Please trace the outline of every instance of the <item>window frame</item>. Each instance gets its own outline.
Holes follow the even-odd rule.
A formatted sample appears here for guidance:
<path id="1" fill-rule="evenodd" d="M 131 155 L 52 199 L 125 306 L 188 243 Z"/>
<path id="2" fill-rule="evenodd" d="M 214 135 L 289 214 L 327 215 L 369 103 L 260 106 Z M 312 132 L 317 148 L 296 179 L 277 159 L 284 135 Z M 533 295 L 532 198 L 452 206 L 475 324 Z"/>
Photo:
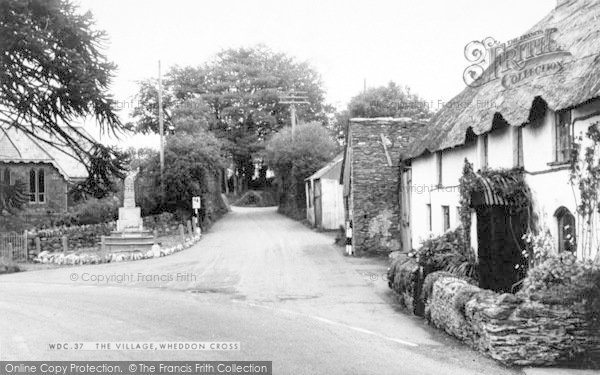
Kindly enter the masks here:
<path id="1" fill-rule="evenodd" d="M 571 158 L 571 153 L 573 141 L 573 136 L 572 117 L 571 110 L 564 110 L 555 112 L 554 133 L 554 163 L 568 163 Z M 563 116 L 568 118 L 568 120 L 564 121 Z"/>
<path id="2" fill-rule="evenodd" d="M 448 231 L 451 227 L 450 216 L 450 206 L 446 205 L 442 205 L 441 207 L 442 213 L 442 226 L 443 232 L 444 232 Z"/>
<path id="3" fill-rule="evenodd" d="M 10 168 L 8 167 L 2 167 L 4 168 L 0 168 L 0 172 L 1 174 L 0 178 L 1 180 L 9 185 L 12 185 L 12 172 Z"/>
<path id="4" fill-rule="evenodd" d="M 29 203 L 36 204 L 42 204 L 46 203 L 47 199 L 46 193 L 47 189 L 47 180 L 45 170 L 44 168 L 31 168 L 29 174 Z"/>
<path id="5" fill-rule="evenodd" d="M 484 169 L 488 167 L 489 159 L 489 133 L 483 133 L 478 138 L 478 144 L 479 162 L 480 164 L 479 169 Z"/>
<path id="6" fill-rule="evenodd" d="M 524 167 L 523 148 L 523 127 L 518 126 L 513 129 L 513 167 Z"/>
<path id="7" fill-rule="evenodd" d="M 438 188 L 444 187 L 443 186 L 443 152 L 439 150 L 436 154 L 436 164 L 437 180 L 437 184 Z"/>
<path id="8" fill-rule="evenodd" d="M 428 231 L 431 232 L 433 231 L 432 222 L 432 207 L 430 203 L 427 203 L 426 205 L 427 219 L 427 223 Z"/>
<path id="9" fill-rule="evenodd" d="M 576 219 L 574 215 L 565 207 L 561 207 L 557 209 L 554 215 L 556 219 L 557 223 L 557 230 L 558 244 L 557 249 L 559 253 L 569 253 L 576 254 L 577 250 L 577 240 Z M 569 244 L 570 249 L 567 248 L 567 241 L 565 238 L 565 234 L 571 235 L 573 239 L 572 243 Z M 570 233 L 567 233 L 566 227 L 568 223 L 570 227 Z"/>

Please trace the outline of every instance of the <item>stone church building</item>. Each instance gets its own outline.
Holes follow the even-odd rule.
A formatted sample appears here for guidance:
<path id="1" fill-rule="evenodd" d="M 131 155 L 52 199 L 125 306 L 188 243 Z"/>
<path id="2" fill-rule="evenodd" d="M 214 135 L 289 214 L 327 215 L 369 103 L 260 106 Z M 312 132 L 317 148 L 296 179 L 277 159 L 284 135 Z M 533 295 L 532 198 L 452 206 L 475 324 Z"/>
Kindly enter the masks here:
<path id="1" fill-rule="evenodd" d="M 25 208 L 25 215 L 47 215 L 66 211 L 69 205 L 68 193 L 71 187 L 87 178 L 88 174 L 85 165 L 73 157 L 49 145 L 42 142 L 23 132 L 11 128 L 9 129 L 0 129 L 0 179 L 11 184 L 21 180 L 25 185 L 29 200 Z"/>

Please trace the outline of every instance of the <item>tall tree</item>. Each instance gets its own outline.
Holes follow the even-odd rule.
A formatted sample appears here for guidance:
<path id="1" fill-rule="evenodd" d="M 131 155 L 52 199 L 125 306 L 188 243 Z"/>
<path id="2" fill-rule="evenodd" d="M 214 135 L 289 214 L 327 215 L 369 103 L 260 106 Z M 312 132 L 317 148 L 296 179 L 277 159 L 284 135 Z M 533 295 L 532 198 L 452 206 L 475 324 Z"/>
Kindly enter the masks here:
<path id="1" fill-rule="evenodd" d="M 280 211 L 293 217 L 299 218 L 305 215 L 305 209 L 306 201 L 304 185 L 304 179 L 308 177 L 322 167 L 333 158 L 339 148 L 329 130 L 316 121 L 299 125 L 296 133 L 292 135 L 291 128 L 286 128 L 281 130 L 269 139 L 263 152 L 266 164 L 275 171 L 275 178 L 280 194 Z"/>
<path id="2" fill-rule="evenodd" d="M 91 13 L 79 14 L 77 7 L 67 0 L 1 0 L 0 8 L 0 126 L 16 128 L 40 141 L 57 147 L 57 152 L 67 152 L 86 164 L 90 172 L 90 181 L 100 177 L 99 183 L 111 184 L 107 179 L 114 174 L 123 175 L 114 149 L 105 147 L 78 130 L 74 123 L 78 118 L 90 116 L 95 118 L 101 131 L 113 133 L 123 128 L 115 112 L 115 102 L 107 92 L 115 65 L 107 60 L 101 51 L 106 33 L 93 29 L 94 22 Z"/>
<path id="3" fill-rule="evenodd" d="M 262 142 L 271 134 L 290 122 L 290 110 L 288 105 L 281 103 L 281 99 L 291 91 L 301 91 L 306 93 L 308 104 L 298 107 L 297 116 L 306 121 L 317 120 L 323 122 L 327 121 L 326 110 L 321 80 L 319 74 L 306 63 L 299 62 L 282 53 L 276 53 L 263 46 L 251 48 L 229 49 L 218 53 L 210 62 L 198 67 L 174 67 L 167 75 L 164 90 L 174 97 L 172 108 L 177 104 L 193 99 L 201 99 L 206 105 L 208 126 L 217 136 L 228 140 L 236 171 L 243 184 L 247 183 L 254 173 L 254 162 L 253 158 L 262 147 Z M 156 117 L 150 122 L 142 122 L 142 117 L 137 116 L 139 129 L 143 131 L 155 131 Z M 147 108 L 152 101 L 143 101 L 142 105 Z"/>
<path id="4" fill-rule="evenodd" d="M 401 86 L 391 81 L 387 86 L 382 86 L 375 88 L 371 88 L 359 94 L 352 98 L 348 106 L 348 113 L 350 118 L 357 117 L 373 118 L 374 117 L 410 117 L 414 119 L 423 119 L 431 117 L 430 109 L 427 102 L 421 99 L 416 94 L 411 94 L 408 88 L 403 89 Z"/>

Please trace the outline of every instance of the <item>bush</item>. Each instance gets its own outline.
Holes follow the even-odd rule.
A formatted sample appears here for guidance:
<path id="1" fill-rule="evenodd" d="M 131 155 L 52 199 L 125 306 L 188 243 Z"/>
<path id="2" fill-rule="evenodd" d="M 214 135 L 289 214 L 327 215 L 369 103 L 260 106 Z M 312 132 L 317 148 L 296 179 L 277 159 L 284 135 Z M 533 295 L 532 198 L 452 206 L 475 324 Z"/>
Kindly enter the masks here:
<path id="1" fill-rule="evenodd" d="M 425 276 L 432 272 L 443 270 L 447 271 L 457 276 L 478 279 L 477 262 L 474 253 L 465 243 L 461 227 L 451 231 L 448 231 L 440 236 L 432 237 L 426 240 L 421 247 L 412 254 L 420 265 L 424 268 Z"/>
<path id="2" fill-rule="evenodd" d="M 146 159 L 140 161 L 139 184 L 143 191 L 139 198 L 143 215 L 158 214 L 165 211 L 174 213 L 183 220 L 192 215 L 192 197 L 200 195 L 202 203 L 200 214 L 203 226 L 207 226 L 227 211 L 226 207 L 221 196 L 220 179 L 220 171 L 227 165 L 222 142 L 209 132 L 199 131 L 192 136 L 183 133 L 172 136 L 168 139 L 165 150 L 164 184 L 161 184 L 161 177 L 159 156 L 155 154 L 149 154 Z"/>
<path id="3" fill-rule="evenodd" d="M 102 199 L 89 198 L 75 206 L 62 218 L 63 224 L 72 224 L 79 225 L 98 224 L 113 221 L 118 218 L 118 208 L 122 206 L 119 198 L 113 195 Z"/>
<path id="4" fill-rule="evenodd" d="M 530 300 L 548 304 L 578 304 L 593 314 L 595 323 L 600 324 L 600 267 L 590 260 L 580 261 L 572 253 L 564 253 L 549 257 L 546 261 L 530 269 L 527 276 L 523 282 L 523 287 L 517 294 Z"/>
<path id="5" fill-rule="evenodd" d="M 317 122 L 298 125 L 292 140 L 291 128 L 287 127 L 278 132 L 267 142 L 264 154 L 265 163 L 275 171 L 275 184 L 278 188 L 280 195 L 280 200 L 279 204 L 280 212 L 294 218 L 304 218 L 306 201 L 305 196 L 304 179 L 312 174 L 322 167 L 333 158 L 337 150 L 337 145 L 327 129 Z"/>
<path id="6" fill-rule="evenodd" d="M 263 207 L 269 207 L 278 205 L 272 192 L 265 191 L 261 191 L 249 190 L 243 194 L 240 198 L 235 201 L 233 205 L 238 206 Z"/>

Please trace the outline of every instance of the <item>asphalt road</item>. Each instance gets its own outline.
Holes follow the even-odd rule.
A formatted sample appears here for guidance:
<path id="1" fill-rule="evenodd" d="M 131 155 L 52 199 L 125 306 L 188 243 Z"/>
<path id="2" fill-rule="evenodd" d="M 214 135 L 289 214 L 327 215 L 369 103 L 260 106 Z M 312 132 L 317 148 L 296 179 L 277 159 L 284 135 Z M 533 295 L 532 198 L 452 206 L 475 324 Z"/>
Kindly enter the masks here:
<path id="1" fill-rule="evenodd" d="M 167 257 L 133 262 L 45 269 L 0 276 L 0 358 L 4 360 L 264 360 L 273 361 L 274 374 L 514 374 L 520 371 L 505 368 L 429 327 L 420 319 L 409 316 L 398 310 L 384 277 L 387 266 L 386 260 L 344 257 L 340 248 L 333 246 L 333 235 L 314 232 L 298 223 L 277 214 L 274 208 L 234 208 L 232 212 L 216 224 L 195 247 Z M 108 351 L 51 350 L 48 344 L 64 342 L 201 341 L 240 342 L 240 349 L 231 351 Z"/>

